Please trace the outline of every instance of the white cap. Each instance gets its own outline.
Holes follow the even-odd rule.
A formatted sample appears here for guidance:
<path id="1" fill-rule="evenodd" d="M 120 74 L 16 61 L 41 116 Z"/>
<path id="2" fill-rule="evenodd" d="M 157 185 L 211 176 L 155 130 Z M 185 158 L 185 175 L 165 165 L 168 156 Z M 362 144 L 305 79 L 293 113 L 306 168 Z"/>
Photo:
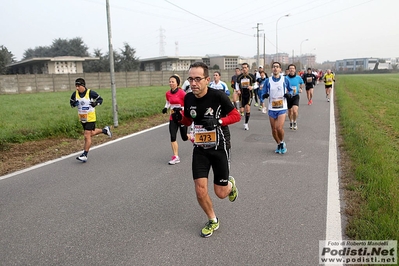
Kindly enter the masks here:
<path id="1" fill-rule="evenodd" d="M 259 68 L 263 68 L 262 64 L 261 66 L 260 64 Z"/>

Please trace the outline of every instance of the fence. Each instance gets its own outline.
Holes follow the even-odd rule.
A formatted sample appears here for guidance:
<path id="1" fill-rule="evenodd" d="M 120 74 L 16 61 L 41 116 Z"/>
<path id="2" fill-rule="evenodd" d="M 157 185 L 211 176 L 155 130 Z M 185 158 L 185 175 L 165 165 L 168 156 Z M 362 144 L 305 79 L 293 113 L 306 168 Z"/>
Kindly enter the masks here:
<path id="1" fill-rule="evenodd" d="M 88 88 L 95 89 L 110 88 L 111 86 L 110 73 L 103 72 L 99 73 L 64 74 L 38 74 L 0 75 L 0 94 L 9 94 L 30 93 L 47 92 L 68 91 L 75 90 L 75 86 L 74 82 L 77 78 L 81 77 L 85 79 Z M 169 77 L 174 74 L 178 74 L 182 79 L 182 84 L 188 75 L 188 71 L 155 71 L 153 72 L 139 71 L 137 72 L 119 72 L 115 73 L 115 82 L 117 88 L 121 88 L 151 86 L 167 86 L 169 83 Z M 222 80 L 229 84 L 232 76 L 234 75 L 234 70 L 219 70 L 221 73 Z M 214 71 L 210 70 L 210 77 Z"/>

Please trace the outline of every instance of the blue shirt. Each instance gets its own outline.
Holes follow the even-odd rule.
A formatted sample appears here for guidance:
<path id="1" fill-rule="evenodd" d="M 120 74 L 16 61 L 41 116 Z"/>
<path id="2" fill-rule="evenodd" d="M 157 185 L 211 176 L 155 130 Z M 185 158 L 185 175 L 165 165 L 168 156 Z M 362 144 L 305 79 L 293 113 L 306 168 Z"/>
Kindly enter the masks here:
<path id="1" fill-rule="evenodd" d="M 300 76 L 296 75 L 294 77 L 290 77 L 288 74 L 286 77 L 288 80 L 291 86 L 293 92 L 292 95 L 294 96 L 299 95 L 299 91 L 301 83 L 302 84 L 304 84 L 303 80 Z"/>

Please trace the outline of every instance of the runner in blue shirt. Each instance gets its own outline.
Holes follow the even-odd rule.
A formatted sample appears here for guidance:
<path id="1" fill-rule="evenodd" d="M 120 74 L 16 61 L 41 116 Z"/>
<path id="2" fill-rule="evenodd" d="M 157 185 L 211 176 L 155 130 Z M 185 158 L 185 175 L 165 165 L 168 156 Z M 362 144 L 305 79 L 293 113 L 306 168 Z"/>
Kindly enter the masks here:
<path id="1" fill-rule="evenodd" d="M 301 93 L 304 85 L 303 79 L 299 76 L 296 73 L 296 67 L 294 64 L 290 64 L 288 67 L 289 72 L 287 76 L 286 76 L 290 83 L 291 87 L 293 91 L 293 97 L 287 100 L 288 110 L 288 115 L 290 122 L 290 129 L 297 130 L 297 122 L 299 102 L 300 98 L 299 93 Z"/>

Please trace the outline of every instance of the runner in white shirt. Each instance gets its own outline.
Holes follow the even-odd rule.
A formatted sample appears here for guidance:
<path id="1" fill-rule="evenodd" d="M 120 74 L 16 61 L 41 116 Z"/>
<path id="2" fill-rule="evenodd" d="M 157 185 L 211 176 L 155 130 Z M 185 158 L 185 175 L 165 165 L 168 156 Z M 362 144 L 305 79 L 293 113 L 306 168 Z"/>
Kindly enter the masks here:
<path id="1" fill-rule="evenodd" d="M 271 125 L 272 131 L 272 135 L 275 140 L 277 144 L 277 148 L 274 153 L 285 154 L 287 151 L 286 143 L 284 141 L 284 129 L 283 127 L 287 111 L 288 104 L 287 103 L 287 98 L 291 99 L 293 94 L 293 90 L 287 77 L 281 75 L 281 64 L 278 62 L 273 62 L 272 66 L 273 74 L 270 78 L 266 79 L 262 91 L 262 99 L 268 99 L 268 108 L 269 120 Z"/>
<path id="2" fill-rule="evenodd" d="M 226 83 L 220 80 L 221 76 L 220 72 L 219 71 L 215 71 L 213 75 L 214 80 L 211 83 L 210 81 L 209 87 L 211 87 L 211 88 L 224 91 L 227 96 L 230 96 L 230 92 L 228 87 Z"/>

